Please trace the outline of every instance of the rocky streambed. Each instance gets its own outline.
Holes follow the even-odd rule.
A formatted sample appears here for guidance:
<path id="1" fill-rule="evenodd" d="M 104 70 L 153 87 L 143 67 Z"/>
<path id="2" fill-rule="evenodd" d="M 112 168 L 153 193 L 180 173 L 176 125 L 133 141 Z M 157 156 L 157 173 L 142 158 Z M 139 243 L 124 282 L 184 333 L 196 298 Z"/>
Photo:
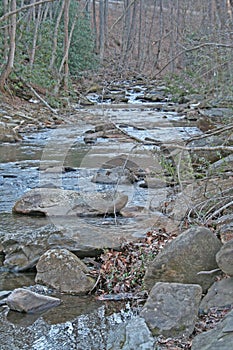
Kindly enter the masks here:
<path id="1" fill-rule="evenodd" d="M 40 132 L 28 133 L 26 127 L 18 134 L 22 140 L 18 143 L 2 142 L 0 150 L 1 154 L 0 243 L 2 262 L 0 269 L 0 281 L 2 293 L 1 322 L 1 339 L 5 349 L 80 349 L 127 349 L 132 348 L 148 349 L 167 348 L 163 337 L 174 337 L 190 343 L 189 337 L 193 334 L 199 309 L 207 312 L 211 307 L 224 308 L 232 304 L 232 272 L 229 254 L 232 250 L 231 236 L 232 224 L 229 201 L 232 195 L 230 157 L 230 151 L 207 161 L 212 168 L 211 179 L 203 175 L 201 157 L 182 149 L 191 138 L 194 147 L 205 139 L 204 147 L 208 144 L 208 137 L 202 138 L 204 130 L 193 101 L 183 107 L 159 101 L 156 94 L 156 101 L 144 104 L 108 104 L 76 110 L 69 114 L 66 123 L 57 123 L 55 129 L 42 128 Z M 174 239 L 157 256 L 147 269 L 144 281 L 146 289 L 151 294 L 143 308 L 141 303 L 102 301 L 91 295 L 83 295 L 95 290 L 99 275 L 92 275 L 93 266 L 83 266 L 83 258 L 94 260 L 106 249 L 120 250 L 123 243 L 146 239 L 148 231 L 158 232 L 154 239 L 159 241 L 159 231 Z M 29 314 L 12 311 L 12 301 L 7 294 L 16 288 L 33 286 L 36 294 L 56 297 L 61 301 L 60 305 L 42 312 L 32 308 Z M 224 287 L 226 297 L 217 301 L 207 293 L 217 278 L 222 282 L 212 287 L 220 297 Z M 221 144 L 221 138 L 211 134 L 209 143 Z M 212 200 L 215 196 L 218 202 L 226 200 L 224 212 Z M 216 125 L 222 117 L 215 115 L 211 121 Z M 192 223 L 196 227 L 190 231 L 184 230 Z M 202 175 L 202 179 L 196 179 L 197 168 Z M 131 300 L 131 296 L 123 294 L 123 299 Z M 207 226 L 207 220 L 211 230 L 199 226 Z M 226 347 L 232 339 L 228 335 Z M 181 148 L 170 146 L 178 143 Z M 203 302 L 203 294 L 209 295 Z M 155 307 L 161 311 L 154 314 Z M 224 156 L 224 163 L 218 164 Z M 224 333 L 224 327 L 217 332 Z M 137 96 L 142 97 L 143 89 Z M 221 217 L 212 213 L 221 213 Z"/>

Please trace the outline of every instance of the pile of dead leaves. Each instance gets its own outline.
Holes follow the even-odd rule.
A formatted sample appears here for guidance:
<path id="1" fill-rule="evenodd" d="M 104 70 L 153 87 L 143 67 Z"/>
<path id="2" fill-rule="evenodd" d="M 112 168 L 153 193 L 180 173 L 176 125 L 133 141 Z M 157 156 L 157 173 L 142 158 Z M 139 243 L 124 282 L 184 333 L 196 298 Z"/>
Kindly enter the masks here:
<path id="1" fill-rule="evenodd" d="M 98 276 L 97 278 L 96 291 L 98 295 L 103 294 L 134 293 L 143 290 L 143 279 L 147 263 L 152 260 L 164 246 L 168 242 L 176 237 L 160 230 L 155 230 L 147 232 L 146 238 L 133 242 L 124 242 L 119 250 L 108 249 L 99 257 L 99 270 L 95 270 L 95 272 Z"/>

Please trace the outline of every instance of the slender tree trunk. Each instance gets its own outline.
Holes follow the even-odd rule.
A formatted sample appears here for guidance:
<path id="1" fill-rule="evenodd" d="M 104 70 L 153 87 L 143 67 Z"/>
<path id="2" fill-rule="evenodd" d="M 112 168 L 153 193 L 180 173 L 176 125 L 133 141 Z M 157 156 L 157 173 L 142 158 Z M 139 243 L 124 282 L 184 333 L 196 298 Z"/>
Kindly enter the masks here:
<path id="1" fill-rule="evenodd" d="M 94 39 L 95 41 L 95 49 L 97 53 L 98 50 L 98 46 L 97 42 L 98 44 L 97 35 L 97 26 L 96 11 L 96 2 L 97 1 L 93 0 L 92 6 L 92 10 L 93 24 Z"/>
<path id="2" fill-rule="evenodd" d="M 51 57 L 49 68 L 52 69 L 54 68 L 54 65 L 56 57 L 57 52 L 58 36 L 58 32 L 62 16 L 62 15 L 64 11 L 65 2 L 63 0 L 60 11 L 57 18 L 54 31 L 53 40 L 53 45 Z"/>
<path id="3" fill-rule="evenodd" d="M 0 76 L 0 90 L 3 91 L 7 80 L 13 68 L 14 63 L 15 51 L 15 47 L 16 27 L 16 14 L 13 14 L 10 19 L 10 26 L 9 30 L 10 44 L 7 62 Z M 16 9 L 16 0 L 11 0 L 11 11 L 15 11 Z"/>
<path id="4" fill-rule="evenodd" d="M 104 58 L 105 40 L 105 19 L 104 4 L 104 0 L 100 0 L 99 3 L 99 40 L 99 50 L 100 62 L 102 65 Z"/>
<path id="5" fill-rule="evenodd" d="M 68 86 L 69 70 L 69 62 L 68 58 L 69 52 L 69 16 L 70 0 L 63 0 L 65 1 L 64 12 L 64 90 L 67 90 Z"/>
<path id="6" fill-rule="evenodd" d="M 9 28 L 6 24 L 5 26 L 4 33 L 4 56 L 5 62 L 7 62 L 9 46 L 8 40 L 9 36 Z M 8 0 L 3 0 L 3 5 L 4 13 L 7 13 L 8 11 L 8 7 L 9 5 Z"/>
<path id="7" fill-rule="evenodd" d="M 41 22 L 41 19 L 42 9 L 40 4 L 38 7 L 38 10 L 35 22 L 34 31 L 32 46 L 32 48 L 30 58 L 30 68 L 32 69 L 34 63 L 36 50 L 36 46 L 38 37 L 38 34 L 39 26 Z"/>

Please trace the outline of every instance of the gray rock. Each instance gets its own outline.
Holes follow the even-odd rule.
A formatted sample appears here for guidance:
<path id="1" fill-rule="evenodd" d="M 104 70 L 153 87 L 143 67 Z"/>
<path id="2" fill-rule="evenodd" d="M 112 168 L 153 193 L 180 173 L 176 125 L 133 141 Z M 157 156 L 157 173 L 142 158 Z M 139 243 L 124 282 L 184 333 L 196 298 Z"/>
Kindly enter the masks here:
<path id="1" fill-rule="evenodd" d="M 233 214 L 226 214 L 228 215 L 223 215 L 218 219 L 215 221 L 216 229 L 217 230 L 219 235 L 222 242 L 225 243 L 231 239 L 233 239 Z"/>
<path id="2" fill-rule="evenodd" d="M 15 204 L 13 208 L 13 212 L 30 215 L 60 216 L 73 216 L 75 215 L 80 216 L 97 215 L 112 214 L 120 211 L 126 204 L 128 200 L 127 196 L 121 193 L 102 192 L 80 193 L 75 191 L 50 188 L 38 188 L 30 191 L 23 195 Z"/>
<path id="3" fill-rule="evenodd" d="M 231 240 L 225 243 L 220 250 L 216 255 L 216 260 L 218 265 L 223 272 L 230 276 L 233 276 L 233 239 L 231 239 Z"/>
<path id="4" fill-rule="evenodd" d="M 144 319 L 140 317 L 137 317 L 131 320 L 124 324 L 120 325 L 113 330 L 111 330 L 108 337 L 107 346 L 106 350 L 128 350 L 132 349 L 149 350 L 153 349 L 155 341 Z"/>
<path id="5" fill-rule="evenodd" d="M 0 125 L 0 142 L 14 142 L 21 141 L 22 139 L 21 135 L 18 134 L 16 130 L 9 128 L 5 123 L 1 122 Z"/>
<path id="6" fill-rule="evenodd" d="M 232 349 L 233 339 L 233 310 L 226 315 L 226 316 L 215 328 L 209 331 L 200 334 L 196 336 L 193 340 L 191 350 L 228 350 Z"/>
<path id="7" fill-rule="evenodd" d="M 27 230 L 23 227 L 16 232 L 10 232 L 0 239 L 0 248 L 4 253 L 4 266 L 15 271 L 23 271 L 34 268 L 39 259 L 48 249 L 57 248 L 64 248 L 72 252 L 80 258 L 100 255 L 104 249 L 115 249 L 119 250 L 123 241 L 134 241 L 144 237 L 146 230 L 149 230 L 155 221 L 159 224 L 158 220 L 154 220 L 154 218 L 144 218 L 130 223 L 124 227 L 120 225 L 115 225 L 114 218 L 111 219 L 114 224 L 106 225 L 102 225 L 102 218 L 95 219 L 101 225 L 96 225 L 89 222 L 89 218 L 83 218 L 75 217 L 52 217 L 53 225 L 49 224 L 37 229 L 33 228 Z M 165 227 L 166 219 L 165 216 L 163 221 L 159 227 Z"/>
<path id="8" fill-rule="evenodd" d="M 109 169 L 100 169 L 93 177 L 91 181 L 95 183 L 112 184 L 130 184 L 131 182 L 130 176 L 130 172 L 128 169 L 124 169 L 121 167 L 115 167 L 117 168 Z"/>
<path id="9" fill-rule="evenodd" d="M 200 308 L 202 311 L 207 312 L 210 308 L 215 307 L 222 307 L 226 306 L 233 305 L 233 278 L 228 278 L 217 281 L 209 288 L 208 292 L 201 301 Z"/>
<path id="10" fill-rule="evenodd" d="M 140 314 L 145 320 L 151 331 L 154 336 L 163 335 L 166 337 L 178 337 L 189 336 L 193 332 L 197 316 L 202 293 L 202 288 L 198 285 L 188 285 L 176 283 L 167 283 L 159 282 L 154 285 L 144 306 Z"/>
<path id="11" fill-rule="evenodd" d="M 233 165 L 233 154 L 230 154 L 230 155 L 219 160 L 212 164 L 211 164 L 210 168 L 213 172 L 215 171 L 223 173 L 223 172 L 232 171 Z"/>
<path id="12" fill-rule="evenodd" d="M 95 280 L 88 275 L 90 272 L 86 266 L 77 256 L 65 249 L 51 249 L 42 255 L 36 266 L 37 272 L 35 279 L 36 283 L 41 283 L 60 291 L 61 292 L 79 294 L 87 293 L 89 291 L 94 287 Z"/>
<path id="13" fill-rule="evenodd" d="M 39 294 L 23 288 L 18 288 L 13 291 L 8 297 L 6 302 L 9 308 L 16 311 L 30 313 L 40 312 L 50 308 L 53 307 L 58 306 L 61 302 L 59 298 L 56 298 Z"/>
<path id="14" fill-rule="evenodd" d="M 198 272 L 205 270 L 209 271 L 217 268 L 215 257 L 216 254 L 220 249 L 222 245 L 213 232 L 208 229 L 201 227 L 195 227 L 197 228 L 192 228 L 184 232 L 164 247 L 164 248 L 149 265 L 146 272 L 144 280 L 146 288 L 151 289 L 156 282 L 172 282 L 193 284 L 197 284 L 201 285 L 204 291 L 207 290 L 214 281 L 217 273 L 209 274 L 198 274 Z"/>

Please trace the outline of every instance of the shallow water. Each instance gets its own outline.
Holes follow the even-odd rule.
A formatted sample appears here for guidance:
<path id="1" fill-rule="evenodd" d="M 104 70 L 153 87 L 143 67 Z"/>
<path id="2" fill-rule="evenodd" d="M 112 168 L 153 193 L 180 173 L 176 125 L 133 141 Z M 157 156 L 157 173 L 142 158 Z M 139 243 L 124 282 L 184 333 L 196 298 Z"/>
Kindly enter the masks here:
<path id="1" fill-rule="evenodd" d="M 16 200 L 24 193 L 32 188 L 51 183 L 61 188 L 82 191 L 101 191 L 110 189 L 117 189 L 114 185 L 102 185 L 91 182 L 93 175 L 110 160 L 120 155 L 125 154 L 138 166 L 143 169 L 153 167 L 159 169 L 158 160 L 156 156 L 156 145 L 138 145 L 132 140 L 122 142 L 117 139 L 98 139 L 96 145 L 88 146 L 83 142 L 83 132 L 94 127 L 80 122 L 73 125 L 26 135 L 22 142 L 14 144 L 0 144 L 0 239 L 8 236 L 12 238 L 22 236 L 26 233 L 37 234 L 60 230 L 71 237 L 77 239 L 77 230 L 84 246 L 89 244 L 92 239 L 98 247 L 98 241 L 104 237 L 107 246 L 109 235 L 116 235 L 117 239 L 128 235 L 143 236 L 154 221 L 149 216 L 144 220 L 117 218 L 71 218 L 67 219 L 57 218 L 52 220 L 42 217 L 30 217 L 12 214 L 11 210 Z M 51 349 L 62 350 L 80 349 L 84 350 L 95 349 L 106 349 L 107 335 L 114 327 L 125 320 L 133 317 L 133 311 L 122 304 L 115 313 L 116 304 L 97 301 L 92 297 L 62 296 L 62 305 L 46 312 L 41 315 L 24 315 L 13 312 L 7 313 L 5 307 L 0 307 L 1 341 L 4 350 L 31 349 Z M 182 140 L 201 132 L 194 126 L 186 126 L 182 116 L 171 113 L 158 112 L 155 107 L 146 105 L 142 108 L 136 108 L 110 106 L 102 110 L 89 108 L 88 113 L 93 114 L 93 120 L 99 112 L 102 120 L 112 121 L 123 130 L 132 136 L 143 141 L 147 138 L 162 142 Z M 169 188 L 151 189 L 140 188 L 137 183 L 129 185 L 116 185 L 118 190 L 122 191 L 128 195 L 130 205 L 152 206 L 156 209 L 162 201 L 166 200 Z M 4 266 L 0 266 L 0 290 L 11 290 L 17 287 L 28 286 L 34 284 L 34 272 L 20 273 L 8 271 Z M 69 171 L 47 172 L 43 169 L 62 166 L 69 167 Z"/>

